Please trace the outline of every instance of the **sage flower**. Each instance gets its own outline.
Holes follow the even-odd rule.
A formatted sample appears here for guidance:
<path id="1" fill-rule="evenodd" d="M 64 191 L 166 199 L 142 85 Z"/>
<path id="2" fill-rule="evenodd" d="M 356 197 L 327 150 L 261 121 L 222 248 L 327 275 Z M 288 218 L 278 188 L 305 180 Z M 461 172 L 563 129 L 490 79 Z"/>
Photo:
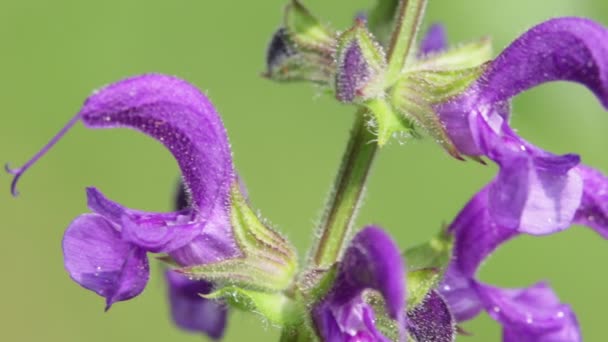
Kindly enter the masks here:
<path id="1" fill-rule="evenodd" d="M 520 92 L 546 82 L 560 80 L 576 82 L 588 87 L 608 109 L 608 30 L 591 20 L 579 18 L 556 18 L 537 25 L 518 38 L 493 61 L 489 63 L 480 77 L 463 93 L 435 108 L 452 142 L 461 153 L 471 156 L 485 156 L 497 163 L 501 170 L 488 189 L 489 211 L 496 223 L 502 226 L 533 234 L 546 234 L 565 229 L 571 224 L 584 193 L 592 191 L 586 188 L 586 175 L 577 168 L 580 161 L 579 155 L 569 154 L 559 156 L 545 151 L 520 137 L 509 125 L 509 100 Z"/>
<path id="2" fill-rule="evenodd" d="M 485 310 L 495 319 L 503 325 L 503 338 L 504 342 L 527 341 L 576 342 L 582 339 L 575 314 L 569 306 L 560 302 L 556 295 L 546 283 L 541 282 L 527 288 L 509 289 L 498 288 L 478 281 L 475 277 L 478 267 L 500 245 L 524 233 L 504 226 L 497 222 L 491 212 L 491 193 L 493 184 L 489 184 L 472 198 L 449 227 L 455 238 L 453 257 L 439 290 L 450 305 L 450 309 L 457 321 L 464 321 L 475 317 L 481 310 Z M 608 224 L 605 207 L 607 202 L 608 179 L 592 169 L 579 166 L 577 172 L 585 175 L 586 185 L 597 185 L 595 195 L 587 194 L 578 209 L 576 218 L 572 223 L 589 225 L 604 238 L 608 237 Z"/>
<path id="3" fill-rule="evenodd" d="M 146 252 L 167 253 L 181 266 L 195 265 L 237 256 L 239 251 L 232 236 L 228 210 L 230 186 L 235 180 L 228 141 L 221 120 L 207 98 L 190 84 L 176 78 L 160 75 L 145 75 L 128 79 L 109 86 L 97 92 L 87 100 L 78 115 L 89 128 L 105 128 L 128 127 L 143 132 L 161 142 L 172 152 L 182 171 L 184 182 L 190 191 L 191 207 L 172 213 L 152 213 L 129 209 L 109 200 L 94 188 L 87 188 L 88 207 L 95 213 L 81 215 L 72 222 L 66 231 L 63 243 L 66 270 L 76 282 L 106 298 L 108 309 L 114 302 L 129 299 L 139 294 L 145 288 L 149 272 Z"/>
<path id="4" fill-rule="evenodd" d="M 228 306 L 224 301 L 218 300 L 214 300 L 203 297 L 213 291 L 213 283 L 205 280 L 194 280 L 173 270 L 168 270 L 164 272 L 167 285 L 168 298 L 170 309 L 170 314 L 175 324 L 180 328 L 184 330 L 196 333 L 202 333 L 214 339 L 221 339 L 224 334 L 226 326 L 228 311 Z M 175 210 L 183 210 L 189 208 L 188 196 L 182 183 L 180 183 L 175 201 Z"/>
<path id="5" fill-rule="evenodd" d="M 372 226 L 368 226 L 359 232 L 350 243 L 341 260 L 333 286 L 323 300 L 314 307 L 312 311 L 313 318 L 320 337 L 325 341 L 390 341 L 381 334 L 375 325 L 373 308 L 363 299 L 363 290 L 372 289 L 377 291 L 383 296 L 388 316 L 396 322 L 402 330 L 405 324 L 404 318 L 405 308 L 405 267 L 398 248 L 389 236 L 379 228 Z"/>
<path id="6" fill-rule="evenodd" d="M 80 112 L 48 145 L 23 167 L 12 171 L 15 175 L 14 188 L 17 179 L 75 123 L 81 119 L 89 128 L 108 128 L 127 127 L 144 133 L 159 141 L 173 154 L 180 168 L 189 199 L 189 207 L 170 213 L 156 213 L 130 209 L 110 200 L 94 187 L 87 188 L 88 207 L 93 212 L 79 216 L 67 227 L 63 241 L 65 267 L 72 279 L 84 287 L 106 298 L 106 310 L 115 302 L 126 300 L 138 295 L 145 288 L 149 275 L 147 253 L 163 253 L 185 274 L 192 278 L 200 279 L 201 266 L 207 265 L 216 271 L 206 269 L 206 276 L 216 279 L 241 279 L 249 285 L 269 290 L 281 289 L 288 285 L 295 267 L 295 252 L 285 239 L 259 222 L 240 193 L 241 186 L 234 171 L 228 139 L 220 118 L 209 100 L 197 89 L 185 81 L 169 76 L 150 74 L 127 79 L 105 87 L 88 98 Z M 245 218 L 245 222 L 234 221 L 231 216 L 236 212 Z M 251 234 L 256 238 L 243 240 L 247 234 Z M 217 264 L 230 260 L 231 266 Z M 234 233 L 238 228 L 241 239 L 237 238 Z M 256 271 L 256 276 L 247 273 Z"/>
<path id="7" fill-rule="evenodd" d="M 212 283 L 202 280 L 192 280 L 177 272 L 168 270 L 165 274 L 168 285 L 168 293 L 171 315 L 176 325 L 181 329 L 192 332 L 201 332 L 214 339 L 221 339 L 224 333 L 226 325 L 228 309 L 227 305 L 221 301 L 204 298 L 200 295 L 208 294 L 212 291 L 213 287 Z"/>

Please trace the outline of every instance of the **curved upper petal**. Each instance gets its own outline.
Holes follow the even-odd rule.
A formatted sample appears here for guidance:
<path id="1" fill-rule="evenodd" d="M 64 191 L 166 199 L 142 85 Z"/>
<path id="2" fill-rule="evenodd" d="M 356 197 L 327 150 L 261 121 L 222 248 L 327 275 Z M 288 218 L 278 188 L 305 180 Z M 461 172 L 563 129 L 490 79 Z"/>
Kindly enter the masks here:
<path id="1" fill-rule="evenodd" d="M 608 29 L 588 19 L 572 17 L 565 17 L 548 20 L 532 28 L 519 37 L 506 48 L 491 64 L 482 77 L 479 92 L 479 98 L 486 103 L 494 103 L 507 100 L 525 90 L 545 82 L 560 80 L 577 82 L 584 85 L 594 92 L 603 105 L 608 108 Z"/>
<path id="2" fill-rule="evenodd" d="M 433 23 L 428 29 L 420 44 L 419 54 L 424 56 L 425 55 L 440 52 L 445 50 L 448 46 L 447 36 L 445 28 L 442 24 L 438 23 Z"/>
<path id="3" fill-rule="evenodd" d="M 333 287 L 326 296 L 313 310 L 313 317 L 319 333 L 323 339 L 329 341 L 358 340 L 387 340 L 376 329 L 373 323 L 374 318 L 372 310 L 362 297 L 362 292 L 367 289 L 377 290 L 384 298 L 387 312 L 390 317 L 398 322 L 399 329 L 403 329 L 405 324 L 403 314 L 405 307 L 405 267 L 398 247 L 385 232 L 375 226 L 368 226 L 358 233 L 350 243 L 340 264 Z"/>
<path id="4" fill-rule="evenodd" d="M 194 332 L 201 332 L 215 339 L 221 339 L 224 333 L 227 319 L 227 308 L 226 304 L 219 301 L 203 298 L 200 294 L 208 294 L 212 289 L 212 284 L 206 281 L 200 280 L 191 280 L 184 276 L 174 271 L 166 271 L 165 274 L 168 286 L 169 302 L 171 310 L 171 316 L 176 325 L 182 329 Z"/>
<path id="5" fill-rule="evenodd" d="M 76 218 L 70 225 L 64 234 L 63 243 L 64 265 L 71 278 L 82 286 L 106 298 L 106 310 L 115 302 L 131 299 L 142 292 L 149 278 L 149 266 L 145 251 L 132 244 L 121 239 L 121 235 L 114 225 L 103 217 L 96 214 L 85 214 Z"/>
<path id="6" fill-rule="evenodd" d="M 507 120 L 509 112 L 508 102 L 512 97 L 525 90 L 545 82 L 561 80 L 576 82 L 586 86 L 595 94 L 603 105 L 608 108 L 608 29 L 588 19 L 567 17 L 548 20 L 534 27 L 518 38 L 497 57 L 486 69 L 480 78 L 462 94 L 445 103 L 438 104 L 435 108 L 451 139 L 460 152 L 470 155 L 486 155 L 489 151 L 480 146 L 479 135 L 485 133 L 485 128 L 478 125 L 478 117 L 482 116 L 489 126 L 493 128 L 498 135 L 502 135 L 502 120 Z"/>
<path id="7" fill-rule="evenodd" d="M 158 140 L 168 148 L 178 162 L 191 197 L 194 210 L 204 217 L 208 215 L 218 202 L 227 203 L 230 186 L 234 179 L 234 175 L 230 148 L 224 127 L 218 114 L 208 98 L 192 85 L 178 78 L 159 74 L 149 74 L 130 78 L 110 85 L 97 91 L 86 100 L 80 112 L 83 121 L 89 128 L 104 128 L 127 127 L 140 131 Z"/>

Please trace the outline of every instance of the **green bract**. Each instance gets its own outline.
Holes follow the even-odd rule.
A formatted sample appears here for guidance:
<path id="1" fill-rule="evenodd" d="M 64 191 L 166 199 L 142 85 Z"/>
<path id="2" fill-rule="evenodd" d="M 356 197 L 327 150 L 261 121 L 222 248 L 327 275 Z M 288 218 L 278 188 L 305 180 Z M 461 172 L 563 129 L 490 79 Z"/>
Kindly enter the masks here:
<path id="1" fill-rule="evenodd" d="M 297 270 L 297 254 L 292 245 L 282 236 L 262 223 L 246 202 L 237 184 L 232 187 L 231 197 L 232 201 L 231 220 L 234 236 L 243 255 L 239 258 L 228 259 L 223 261 L 179 269 L 183 273 L 194 279 L 202 279 L 214 282 L 220 289 L 224 286 L 232 286 L 245 289 L 251 289 L 260 291 L 275 292 L 286 290 L 292 283 Z"/>

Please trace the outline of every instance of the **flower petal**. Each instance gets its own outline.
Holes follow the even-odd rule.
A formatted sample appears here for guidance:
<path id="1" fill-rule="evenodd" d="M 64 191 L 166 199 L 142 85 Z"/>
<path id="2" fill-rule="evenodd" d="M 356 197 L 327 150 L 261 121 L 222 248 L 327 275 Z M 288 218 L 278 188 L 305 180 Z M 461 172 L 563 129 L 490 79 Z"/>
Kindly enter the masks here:
<path id="1" fill-rule="evenodd" d="M 111 223 L 101 216 L 96 214 L 85 214 L 76 218 L 66 230 L 63 241 L 63 250 L 65 267 L 71 278 L 82 286 L 106 298 L 107 305 L 106 310 L 115 302 L 131 299 L 142 292 L 148 280 L 149 274 L 148 261 L 144 250 L 121 239 L 120 234 Z"/>
<path id="2" fill-rule="evenodd" d="M 230 148 L 224 127 L 219 116 L 210 101 L 198 89 L 186 82 L 175 77 L 153 74 L 130 78 L 110 85 L 98 91 L 87 99 L 80 113 L 85 124 L 91 128 L 104 128 L 127 127 L 143 132 L 164 144 L 175 157 L 181 169 L 185 183 L 190 191 L 194 208 L 204 217 L 213 209 L 216 203 L 227 201 L 230 185 L 234 179 Z"/>
<path id="3" fill-rule="evenodd" d="M 482 261 L 501 244 L 519 234 L 511 229 L 507 229 L 493 222 L 491 216 L 488 212 L 489 190 L 489 185 L 474 196 L 460 213 L 451 225 L 449 229 L 454 235 L 455 240 L 453 250 L 454 258 L 452 262 L 463 275 L 467 277 L 473 276 Z"/>
<path id="4" fill-rule="evenodd" d="M 407 313 L 408 321 L 408 331 L 416 341 L 425 342 L 429 341 L 438 342 L 452 342 L 455 337 L 455 323 L 447 304 L 441 296 L 437 292 L 431 291 L 420 305 Z"/>
<path id="5" fill-rule="evenodd" d="M 580 165 L 576 169 L 583 180 L 584 186 L 583 194 L 580 206 L 577 211 L 574 219 L 574 223 L 585 225 L 592 228 L 604 238 L 608 240 L 608 178 L 598 171 L 584 165 Z"/>
<path id="6" fill-rule="evenodd" d="M 21 167 L 13 169 L 6 166 L 6 170 L 14 176 L 11 187 L 13 195 L 17 194 L 16 185 L 21 176 L 45 154 L 81 119 L 88 128 L 105 128 L 128 127 L 149 135 L 164 144 L 177 160 L 192 198 L 193 209 L 203 217 L 207 216 L 217 202 L 227 202 L 231 185 L 234 180 L 233 168 L 229 143 L 221 119 L 208 98 L 192 85 L 178 78 L 159 74 L 149 74 L 125 79 L 97 91 L 86 100 L 79 113 L 70 120 L 46 145 Z"/>
<path id="7" fill-rule="evenodd" d="M 343 283 L 335 285 L 340 286 L 339 296 L 353 297 L 365 289 L 370 288 L 379 291 L 387 304 L 387 310 L 391 318 L 397 319 L 403 310 L 405 303 L 405 285 L 404 276 L 405 266 L 398 248 L 389 236 L 382 230 L 373 226 L 368 226 L 358 233 L 353 239 L 345 252 L 339 271 L 343 278 Z"/>
<path id="8" fill-rule="evenodd" d="M 502 289 L 480 284 L 476 285 L 478 292 L 489 314 L 503 325 L 504 342 L 512 342 L 542 341 L 549 342 L 574 342 L 582 340 L 576 318 L 569 306 L 562 304 L 548 285 L 544 283 L 538 283 L 528 288 L 522 289 Z"/>
<path id="9" fill-rule="evenodd" d="M 575 155 L 554 156 L 536 149 L 532 146 L 528 147 L 523 150 L 519 148 L 509 150 L 506 142 L 501 148 L 503 155 L 495 159 L 501 168 L 498 175 L 490 187 L 489 204 L 490 213 L 497 224 L 531 234 L 543 234 L 552 233 L 569 227 L 580 202 L 583 188 L 582 180 L 574 168 L 579 162 L 580 158 Z"/>
<path id="10" fill-rule="evenodd" d="M 574 314 L 567 305 L 562 304 L 546 284 L 538 284 L 526 289 L 502 289 L 479 283 L 475 278 L 478 267 L 488 255 L 492 253 L 498 246 L 521 233 L 517 231 L 503 226 L 496 222 L 490 212 L 490 193 L 492 185 L 488 185 L 472 198 L 450 226 L 450 230 L 455 234 L 454 257 L 439 288 L 458 322 L 473 318 L 483 308 L 504 327 L 504 340 L 509 342 L 520 341 L 580 341 L 580 333 Z"/>
<path id="11" fill-rule="evenodd" d="M 388 315 L 397 322 L 401 335 L 405 324 L 403 315 L 405 308 L 405 267 L 401 257 L 399 249 L 385 232 L 375 226 L 368 226 L 358 233 L 353 239 L 344 253 L 333 287 L 326 296 L 313 310 L 313 318 L 318 331 L 323 340 L 330 341 L 356 340 L 373 341 L 388 341 L 375 327 L 373 311 L 369 305 L 363 301 L 362 292 L 367 289 L 375 289 L 383 295 Z"/>
<path id="12" fill-rule="evenodd" d="M 543 151 L 528 143 L 513 132 L 508 125 L 508 100 L 519 93 L 540 83 L 558 80 L 574 81 L 583 84 L 593 91 L 608 109 L 608 30 L 590 20 L 578 18 L 558 18 L 543 23 L 533 28 L 517 39 L 492 62 L 480 79 L 463 94 L 449 102 L 439 105 L 436 109 L 454 145 L 463 153 L 474 156 L 485 155 L 500 165 L 501 170 L 491 190 L 490 209 L 497 224 L 532 234 L 546 234 L 565 229 L 570 225 L 578 207 L 583 193 L 583 185 L 579 175 L 573 168 L 578 164 L 578 157 L 573 155 L 555 156 Z"/>
<path id="13" fill-rule="evenodd" d="M 193 332 L 201 332 L 215 339 L 219 339 L 223 336 L 225 329 L 227 317 L 227 306 L 221 302 L 204 298 L 200 294 L 209 294 L 212 289 L 212 285 L 205 281 L 190 280 L 174 271 L 166 271 L 165 275 L 168 285 L 169 301 L 171 309 L 171 315 L 176 325 L 182 329 Z"/>
<path id="14" fill-rule="evenodd" d="M 586 86 L 595 93 L 604 106 L 608 108 L 608 30 L 602 26 L 588 19 L 571 17 L 565 17 L 548 20 L 534 27 L 518 38 L 497 57 L 484 74 L 479 96 L 484 103 L 495 103 L 507 100 L 525 90 L 545 82 L 560 80 L 577 82 Z"/>
<path id="15" fill-rule="evenodd" d="M 438 23 L 433 23 L 428 29 L 425 35 L 420 44 L 419 54 L 423 56 L 429 54 L 437 53 L 447 49 L 448 44 L 447 40 L 447 36 L 445 28 L 442 24 Z"/>
<path id="16" fill-rule="evenodd" d="M 207 222 L 206 220 L 192 221 L 190 213 L 186 211 L 171 213 L 154 213 L 128 209 L 119 204 L 108 199 L 96 188 L 90 187 L 87 192 L 88 205 L 90 209 L 99 214 L 117 226 L 117 229 L 121 231 L 121 238 L 149 252 L 160 253 L 168 253 L 185 246 L 200 235 Z"/>
<path id="17" fill-rule="evenodd" d="M 439 288 L 439 291 L 449 305 L 450 311 L 457 322 L 467 321 L 477 316 L 483 310 L 483 306 L 473 285 L 474 280 L 469 276 L 464 276 L 458 268 L 452 265 L 446 272 Z"/>

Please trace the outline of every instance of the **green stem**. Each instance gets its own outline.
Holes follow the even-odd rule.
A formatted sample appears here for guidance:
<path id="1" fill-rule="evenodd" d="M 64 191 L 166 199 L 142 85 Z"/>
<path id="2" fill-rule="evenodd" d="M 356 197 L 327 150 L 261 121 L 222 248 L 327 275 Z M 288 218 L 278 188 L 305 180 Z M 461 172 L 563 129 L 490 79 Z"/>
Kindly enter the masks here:
<path id="1" fill-rule="evenodd" d="M 394 29 L 392 33 L 388 54 L 387 84 L 392 85 L 399 76 L 406 62 L 416 37 L 417 32 L 423 17 L 424 11 L 426 6 L 427 0 L 401 0 L 399 5 Z"/>
<path id="2" fill-rule="evenodd" d="M 377 150 L 376 136 L 371 133 L 366 125 L 364 116 L 365 110 L 360 109 L 357 114 L 348 145 L 338 174 L 335 180 L 334 187 L 326 206 L 326 211 L 319 227 L 321 234 L 313 254 L 314 262 L 317 267 L 327 268 L 337 261 L 346 239 L 349 235 L 350 228 L 354 220 L 358 206 L 364 192 L 364 187 Z"/>

